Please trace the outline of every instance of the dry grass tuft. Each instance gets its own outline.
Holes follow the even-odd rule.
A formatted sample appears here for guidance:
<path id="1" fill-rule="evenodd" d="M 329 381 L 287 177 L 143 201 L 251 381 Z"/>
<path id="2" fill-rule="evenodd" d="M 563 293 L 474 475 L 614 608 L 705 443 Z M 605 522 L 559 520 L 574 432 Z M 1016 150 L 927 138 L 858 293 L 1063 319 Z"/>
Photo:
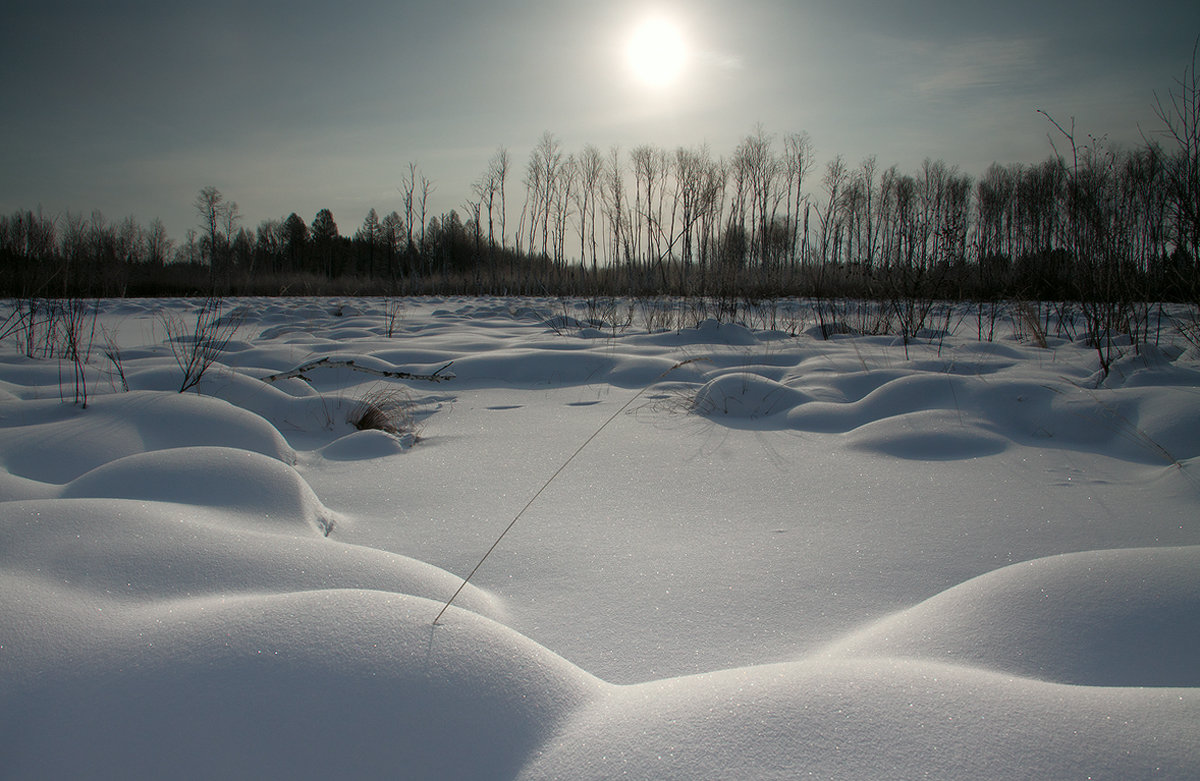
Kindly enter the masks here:
<path id="1" fill-rule="evenodd" d="M 352 405 L 346 419 L 359 430 L 379 430 L 397 436 L 410 435 L 417 438 L 417 422 L 415 414 L 415 403 L 408 391 L 401 386 L 380 386 L 370 390 Z"/>

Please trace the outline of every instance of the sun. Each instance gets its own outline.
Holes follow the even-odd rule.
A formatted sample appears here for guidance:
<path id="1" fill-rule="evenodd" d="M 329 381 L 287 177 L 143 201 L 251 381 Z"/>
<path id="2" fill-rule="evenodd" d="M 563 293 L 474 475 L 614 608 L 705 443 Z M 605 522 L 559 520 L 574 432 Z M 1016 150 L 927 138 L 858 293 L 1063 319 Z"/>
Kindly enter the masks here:
<path id="1" fill-rule="evenodd" d="M 666 87 L 676 82 L 682 74 L 687 58 L 687 49 L 680 27 L 666 18 L 651 18 L 640 23 L 634 30 L 628 40 L 625 51 L 627 64 L 633 76 L 640 82 L 651 87 Z"/>

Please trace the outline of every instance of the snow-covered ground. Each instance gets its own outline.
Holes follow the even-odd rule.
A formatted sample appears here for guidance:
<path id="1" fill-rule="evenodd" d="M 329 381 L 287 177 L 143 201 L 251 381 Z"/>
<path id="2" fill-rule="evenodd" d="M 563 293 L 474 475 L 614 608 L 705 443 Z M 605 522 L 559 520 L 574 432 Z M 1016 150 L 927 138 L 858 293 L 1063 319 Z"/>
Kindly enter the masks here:
<path id="1" fill-rule="evenodd" d="M 227 301 L 242 320 L 234 339 L 194 390 L 184 394 L 160 312 L 196 320 L 196 301 L 105 301 L 98 321 L 115 338 L 128 393 L 99 338 L 90 358 L 88 408 L 74 405 L 71 363 L 22 355 L 11 338 L 0 349 L 0 776 L 6 778 L 846 778 L 1196 778 L 1200 757 L 1200 355 L 1165 328 L 1157 346 L 1127 353 L 1101 383 L 1093 348 L 1051 335 L 1044 349 L 1003 330 L 993 342 L 977 340 L 974 320 L 905 347 L 897 338 L 848 334 L 821 341 L 805 308 L 778 331 L 683 317 L 662 330 L 592 321 L 587 303 L 490 298 L 403 300 L 399 316 L 385 300 L 256 299 Z M 406 388 L 418 438 L 353 428 L 359 399 L 383 388 Z M 325 357 L 371 369 L 431 373 L 453 360 L 444 383 L 386 379 L 338 366 L 268 383 L 261 378 Z M 436 626 L 432 619 L 501 532 L 537 496 Z"/>

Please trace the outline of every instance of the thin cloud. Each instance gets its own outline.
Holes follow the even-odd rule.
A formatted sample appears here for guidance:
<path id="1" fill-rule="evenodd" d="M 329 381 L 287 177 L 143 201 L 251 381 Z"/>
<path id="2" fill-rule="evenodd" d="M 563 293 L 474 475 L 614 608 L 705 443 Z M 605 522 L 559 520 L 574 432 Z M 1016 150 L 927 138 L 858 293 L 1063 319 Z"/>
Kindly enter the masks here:
<path id="1" fill-rule="evenodd" d="M 926 97 L 937 98 L 954 97 L 966 91 L 1024 89 L 1038 73 L 1043 45 L 1039 39 L 1025 38 L 1006 39 L 976 38 L 947 46 L 925 47 L 927 62 L 920 69 L 933 71 L 916 83 L 916 91 Z"/>
<path id="2" fill-rule="evenodd" d="M 743 69 L 745 65 L 744 59 L 738 55 L 726 52 L 712 51 L 700 51 L 695 53 L 695 58 L 701 65 L 711 67 L 723 71 L 734 71 Z"/>

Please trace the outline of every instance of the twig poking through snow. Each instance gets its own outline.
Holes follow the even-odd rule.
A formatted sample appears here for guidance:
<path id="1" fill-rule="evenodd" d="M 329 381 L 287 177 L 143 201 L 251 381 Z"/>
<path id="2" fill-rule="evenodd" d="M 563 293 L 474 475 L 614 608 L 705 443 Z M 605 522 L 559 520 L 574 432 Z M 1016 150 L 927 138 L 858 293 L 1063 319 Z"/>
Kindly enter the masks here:
<path id="1" fill-rule="evenodd" d="M 454 379 L 455 375 L 451 373 L 442 373 L 451 366 L 453 362 L 449 362 L 430 374 L 417 374 L 401 371 L 389 371 L 373 369 L 357 365 L 353 360 L 335 360 L 327 357 L 303 365 L 290 371 L 269 375 L 260 379 L 265 382 L 273 382 L 279 380 L 299 377 L 303 379 L 305 372 L 319 368 L 345 368 L 375 376 L 397 379 L 414 380 L 437 382 Z"/>

